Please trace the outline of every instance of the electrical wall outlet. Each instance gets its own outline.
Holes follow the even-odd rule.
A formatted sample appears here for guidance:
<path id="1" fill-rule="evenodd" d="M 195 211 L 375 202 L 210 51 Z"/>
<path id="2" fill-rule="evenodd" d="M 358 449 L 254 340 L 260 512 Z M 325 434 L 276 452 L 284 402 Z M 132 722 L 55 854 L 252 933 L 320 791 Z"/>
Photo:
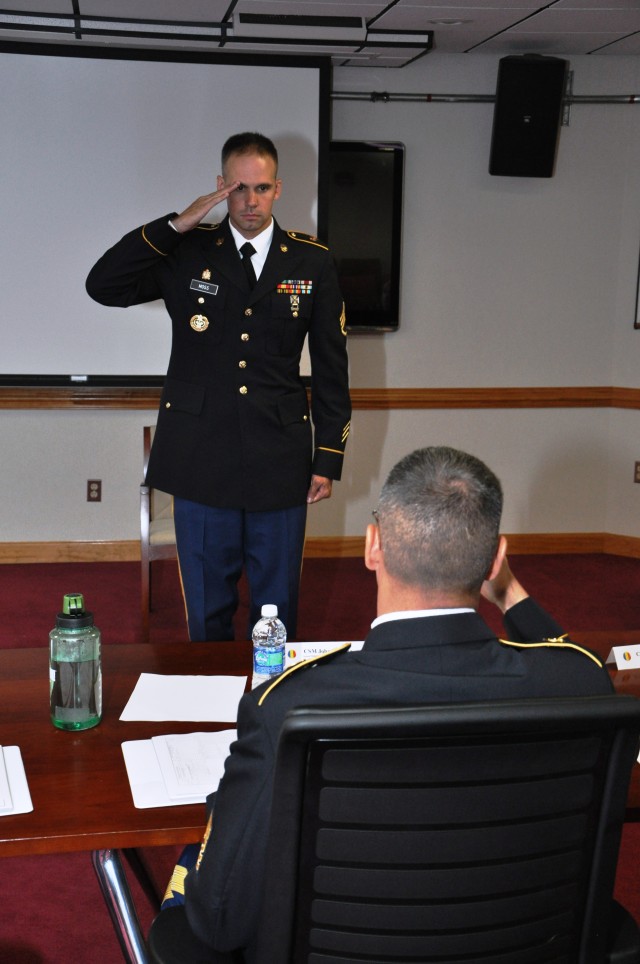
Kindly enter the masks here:
<path id="1" fill-rule="evenodd" d="M 87 480 L 87 502 L 100 502 L 102 495 L 102 480 Z"/>
<path id="2" fill-rule="evenodd" d="M 640 483 L 640 461 L 635 461 L 634 466 L 634 483 Z"/>

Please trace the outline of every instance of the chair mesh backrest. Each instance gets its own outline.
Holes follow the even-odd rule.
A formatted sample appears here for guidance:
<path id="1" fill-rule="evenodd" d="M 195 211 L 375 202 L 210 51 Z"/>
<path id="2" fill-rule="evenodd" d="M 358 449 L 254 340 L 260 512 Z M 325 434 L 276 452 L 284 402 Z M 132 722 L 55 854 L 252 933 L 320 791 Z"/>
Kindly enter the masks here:
<path id="1" fill-rule="evenodd" d="M 280 865 L 280 885 L 284 884 L 282 926 L 293 935 L 288 957 L 274 949 L 277 964 L 352 964 L 356 962 L 482 962 L 486 964 L 534 964 L 601 960 L 629 774 L 637 749 L 639 701 L 631 700 L 636 720 L 624 731 L 611 715 L 627 699 L 600 697 L 591 699 L 372 710 L 353 710 L 331 728 L 330 711 L 296 711 L 283 730 L 280 781 L 289 762 L 305 775 L 296 798 L 279 802 L 276 788 L 272 826 L 277 839 L 290 834 L 289 870 Z M 620 766 L 613 793 L 610 784 L 612 767 Z M 595 704 L 600 716 L 584 712 Z M 285 817 L 289 830 L 276 824 Z"/>

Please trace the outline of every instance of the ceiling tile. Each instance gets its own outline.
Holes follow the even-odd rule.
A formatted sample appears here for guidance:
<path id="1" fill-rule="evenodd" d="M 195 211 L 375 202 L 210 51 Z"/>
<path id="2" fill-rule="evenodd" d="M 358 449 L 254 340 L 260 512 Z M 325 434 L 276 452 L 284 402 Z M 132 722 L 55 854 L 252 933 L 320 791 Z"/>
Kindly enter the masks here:
<path id="1" fill-rule="evenodd" d="M 550 4 L 537 0 L 400 0 L 391 6 L 387 0 L 264 0 L 240 0 L 235 8 L 230 0 L 118 0 L 9 0 L 10 6 L 0 10 L 0 41 L 11 41 L 118 47 L 151 47 L 193 50 L 219 49 L 216 39 L 203 39 L 186 28 L 180 30 L 179 24 L 195 25 L 220 23 L 228 11 L 270 14 L 275 18 L 297 16 L 362 17 L 373 29 L 434 33 L 434 49 L 442 53 L 491 52 L 502 54 L 533 52 L 545 54 L 598 53 L 613 55 L 635 55 L 640 53 L 640 0 L 556 0 Z M 313 37 L 314 44 L 305 43 L 295 33 L 288 37 L 276 37 L 263 44 L 258 39 L 242 43 L 227 42 L 224 51 L 259 54 L 326 55 L 351 65 L 401 66 L 422 53 L 400 47 L 376 49 L 369 44 L 361 56 L 345 56 L 345 48 L 330 37 Z M 76 9 L 86 18 L 103 18 L 100 35 L 86 32 L 79 39 L 73 31 L 55 31 L 55 15 L 67 26 Z M 32 22 L 33 31 L 18 23 L 24 16 L 43 17 L 42 22 Z M 167 24 L 166 37 L 159 35 L 154 21 Z M 117 24 L 132 19 L 141 22 Z"/>

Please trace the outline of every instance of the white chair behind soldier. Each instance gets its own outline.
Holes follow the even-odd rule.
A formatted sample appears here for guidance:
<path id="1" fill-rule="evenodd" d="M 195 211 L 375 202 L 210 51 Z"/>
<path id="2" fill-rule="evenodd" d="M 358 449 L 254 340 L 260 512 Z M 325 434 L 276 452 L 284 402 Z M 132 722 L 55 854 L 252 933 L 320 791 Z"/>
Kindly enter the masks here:
<path id="1" fill-rule="evenodd" d="M 151 563 L 156 560 L 173 558 L 177 557 L 175 529 L 173 518 L 173 501 L 171 496 L 159 490 L 151 488 L 143 482 L 140 486 L 140 528 L 141 550 L 141 596 L 143 639 L 149 641 L 149 614 L 152 607 L 152 570 Z M 155 426 L 143 426 L 143 480 L 146 475 Z"/>

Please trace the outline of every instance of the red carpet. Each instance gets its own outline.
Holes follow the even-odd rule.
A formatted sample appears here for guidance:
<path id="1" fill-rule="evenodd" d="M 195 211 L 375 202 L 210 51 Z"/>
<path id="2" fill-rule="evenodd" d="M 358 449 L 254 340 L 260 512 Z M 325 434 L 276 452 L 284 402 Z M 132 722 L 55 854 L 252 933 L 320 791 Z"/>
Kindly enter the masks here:
<path id="1" fill-rule="evenodd" d="M 0 647 L 48 645 L 48 635 L 66 592 L 84 592 L 86 606 L 93 612 L 105 644 L 138 642 L 141 638 L 139 565 L 129 563 L 0 565 Z M 640 560 L 608 555 L 578 554 L 574 555 L 513 556 L 511 566 L 528 590 L 569 630 L 640 629 Z M 308 559 L 303 567 L 298 638 L 308 640 L 363 639 L 375 613 L 375 579 L 360 559 Z M 157 642 L 187 638 L 182 601 L 175 562 L 154 563 L 153 601 L 154 609 L 151 615 L 151 639 Z M 238 635 L 247 632 L 246 594 L 241 592 L 241 606 L 238 615 Z M 495 629 L 501 624 L 491 606 L 482 612 Z"/>
<path id="2" fill-rule="evenodd" d="M 121 964 L 122 956 L 87 853 L 6 859 L 0 865 L 0 964 Z M 98 563 L 92 564 L 0 565 L 0 647 L 45 646 L 65 592 L 84 592 L 87 607 L 93 611 L 105 645 L 140 642 L 139 567 L 136 563 Z M 511 560 L 514 570 L 529 591 L 568 629 L 640 629 L 640 560 L 611 556 L 587 555 L 515 556 Z M 298 638 L 310 640 L 363 639 L 375 612 L 375 579 L 359 559 L 311 559 L 304 563 Z M 150 637 L 154 642 L 187 638 L 175 562 L 155 563 Z M 640 823 L 625 826 L 615 895 L 640 920 L 638 869 L 640 858 Z M 160 848 L 145 852 L 160 889 L 164 889 L 178 848 Z M 149 927 L 153 911 L 133 879 L 132 886 L 144 928 Z M 246 593 L 238 617 L 238 634 L 245 633 L 247 618 Z M 492 611 L 482 612 L 495 629 L 500 625 Z"/>

